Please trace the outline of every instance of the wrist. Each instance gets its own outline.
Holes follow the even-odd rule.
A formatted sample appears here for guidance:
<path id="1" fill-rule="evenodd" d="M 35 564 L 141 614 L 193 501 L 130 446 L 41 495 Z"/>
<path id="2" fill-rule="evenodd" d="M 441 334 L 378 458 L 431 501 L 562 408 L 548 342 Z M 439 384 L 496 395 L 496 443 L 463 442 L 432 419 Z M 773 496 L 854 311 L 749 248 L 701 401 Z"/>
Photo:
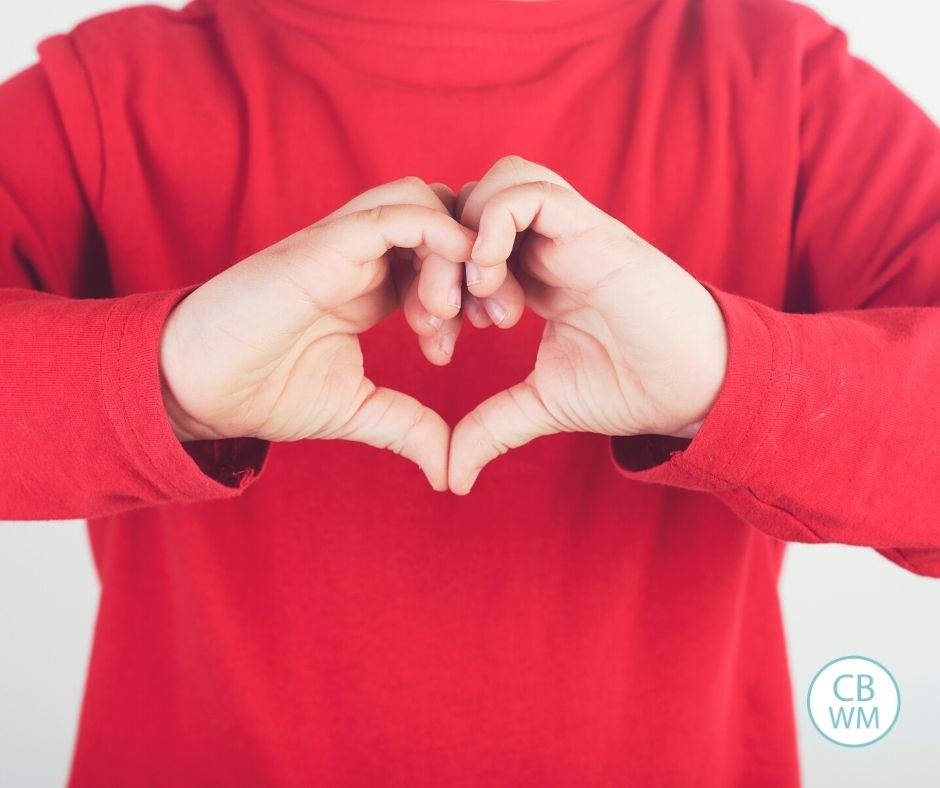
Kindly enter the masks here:
<path id="1" fill-rule="evenodd" d="M 158 370 L 162 401 L 170 425 L 174 433 L 181 442 L 193 441 L 208 438 L 207 430 L 188 414 L 175 395 L 172 382 L 177 374 L 172 371 L 178 368 L 176 360 L 178 356 L 175 350 L 175 343 L 174 316 L 179 305 L 178 303 L 166 318 L 161 335 L 158 357 Z"/>
<path id="2" fill-rule="evenodd" d="M 697 434 L 717 401 L 727 373 L 728 353 L 728 334 L 724 316 L 716 300 L 706 288 L 700 285 L 702 309 L 700 318 L 693 325 L 697 326 L 695 333 L 700 341 L 694 355 L 694 363 L 690 365 L 687 379 L 699 401 L 690 409 L 693 416 L 684 425 L 667 433 L 673 437 L 691 439 Z"/>
<path id="3" fill-rule="evenodd" d="M 188 429 L 184 425 L 187 420 L 184 412 L 172 392 L 161 369 L 160 377 L 161 395 L 168 420 L 174 433 L 181 442 L 197 440 L 200 439 Z"/>

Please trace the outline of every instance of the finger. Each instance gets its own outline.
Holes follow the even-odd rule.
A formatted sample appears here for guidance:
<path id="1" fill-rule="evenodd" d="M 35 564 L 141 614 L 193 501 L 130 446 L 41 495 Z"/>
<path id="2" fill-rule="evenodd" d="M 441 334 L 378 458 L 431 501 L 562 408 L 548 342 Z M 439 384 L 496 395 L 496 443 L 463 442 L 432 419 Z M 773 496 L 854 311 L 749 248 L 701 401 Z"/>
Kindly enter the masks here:
<path id="1" fill-rule="evenodd" d="M 486 266 L 481 266 L 478 260 L 468 260 L 464 267 L 465 283 L 467 291 L 481 298 L 494 294 L 505 279 L 507 271 L 506 258 Z M 479 220 L 479 211 L 470 210 L 466 210 L 472 194 L 479 185 L 479 181 L 472 181 L 462 186 L 457 198 L 458 216 L 462 224 L 476 230 Z"/>
<path id="2" fill-rule="evenodd" d="M 467 257 L 468 231 L 455 229 L 448 208 L 437 194 L 446 197 L 445 186 L 435 184 L 433 188 L 417 177 L 407 177 L 367 190 L 318 222 L 294 233 L 265 250 L 264 260 L 269 260 L 273 257 L 293 261 L 288 267 L 288 279 L 301 286 L 314 306 L 325 309 L 342 302 L 343 295 L 362 286 L 362 282 L 349 280 L 348 263 L 377 262 L 389 250 L 395 251 L 389 256 L 415 258 L 397 251 L 396 237 L 376 238 L 376 232 L 367 232 L 365 237 L 358 237 L 363 223 L 381 216 L 386 224 L 399 217 L 407 224 L 408 206 L 435 211 L 447 220 L 450 231 L 449 253 L 461 262 Z M 424 242 L 406 246 L 425 256 L 440 249 L 434 249 Z M 343 234 L 352 235 L 357 244 L 351 247 L 343 241 Z M 377 271 L 367 271 L 367 276 L 376 277 Z M 400 211 L 389 211 L 390 206 L 398 206 Z M 382 234 L 382 227 L 371 228 Z M 455 232 L 462 234 L 458 241 Z M 348 260 L 350 254 L 356 259 Z"/>
<path id="3" fill-rule="evenodd" d="M 460 309 L 462 273 L 463 267 L 457 263 L 446 260 L 436 255 L 430 255 L 425 249 L 418 249 L 415 254 L 416 266 L 422 271 L 420 279 L 421 287 L 419 293 L 427 310 L 445 320 L 454 317 Z M 450 214 L 456 217 L 456 195 L 450 187 L 439 182 L 428 185 Z M 431 268 L 425 272 L 424 265 L 430 261 Z"/>
<path id="4" fill-rule="evenodd" d="M 403 306 L 406 296 L 415 279 L 417 274 L 410 258 L 414 254 L 409 250 L 395 250 L 401 254 L 389 267 L 390 275 L 393 282 L 397 300 L 397 306 Z M 410 259 L 402 259 L 406 257 Z"/>
<path id="5" fill-rule="evenodd" d="M 494 163 L 479 182 L 462 187 L 457 199 L 459 206 L 463 197 L 462 211 L 458 214 L 463 222 L 474 228 L 478 225 L 483 206 L 496 194 L 510 187 L 526 183 L 542 181 L 550 182 L 575 192 L 571 184 L 557 173 L 542 165 L 526 160 L 519 156 L 511 155 L 500 158 Z"/>
<path id="6" fill-rule="evenodd" d="M 357 212 L 369 210 L 383 205 L 402 204 L 422 205 L 429 208 L 434 208 L 447 213 L 452 213 L 441 197 L 447 194 L 442 189 L 450 189 L 442 184 L 426 184 L 422 179 L 415 176 L 407 176 L 369 189 L 357 195 L 332 213 L 318 221 L 314 226 L 320 226 Z"/>
<path id="7" fill-rule="evenodd" d="M 458 220 L 462 220 L 465 205 L 469 197 L 479 182 L 475 180 L 466 183 L 462 186 L 456 196 L 454 215 Z"/>
<path id="8" fill-rule="evenodd" d="M 414 249 L 423 245 L 428 251 L 453 261 L 467 259 L 475 234 L 460 224 L 448 214 L 425 206 L 390 204 L 352 213 L 317 229 L 318 239 L 324 248 L 340 251 L 344 262 L 361 264 L 380 258 L 392 247 Z"/>
<path id="9" fill-rule="evenodd" d="M 493 195 L 483 207 L 478 224 L 478 236 L 472 252 L 473 260 L 482 266 L 497 265 L 511 254 L 518 233 L 528 229 L 549 240 L 556 240 L 592 229 L 598 225 L 599 219 L 596 210 L 579 195 L 571 190 L 548 181 L 535 181 L 509 187 Z"/>
<path id="10" fill-rule="evenodd" d="M 455 208 L 456 210 L 456 196 L 454 192 L 448 185 L 439 182 L 435 182 L 428 185 L 431 190 L 443 204 L 448 213 L 456 217 Z"/>
<path id="11" fill-rule="evenodd" d="M 422 260 L 418 283 L 418 295 L 424 308 L 432 314 L 442 319 L 451 319 L 460 311 L 463 267 L 462 263 L 451 261 L 433 253 L 428 255 Z"/>
<path id="12" fill-rule="evenodd" d="M 425 474 L 433 489 L 440 491 L 447 490 L 447 469 L 449 427 L 438 414 L 409 395 L 382 387 L 376 387 L 368 379 L 365 384 L 372 389 L 358 407 L 338 437 L 393 451 L 417 464 Z"/>
<path id="13" fill-rule="evenodd" d="M 446 365 L 451 360 L 462 323 L 462 316 L 458 314 L 451 318 L 444 320 L 428 312 L 419 298 L 417 281 L 414 281 L 405 295 L 402 307 L 407 323 L 419 337 L 419 346 L 427 359 L 432 363 L 438 365 Z"/>
<path id="14" fill-rule="evenodd" d="M 279 266 L 285 280 L 301 290 L 310 306 L 322 312 L 330 311 L 362 291 L 375 287 L 388 276 L 392 261 L 386 253 L 393 247 L 412 249 L 424 245 L 430 252 L 454 261 L 466 259 L 474 233 L 458 224 L 450 215 L 438 210 L 416 205 L 384 205 L 350 214 L 328 224 L 303 231 L 265 250 L 264 260 Z"/>
<path id="15" fill-rule="evenodd" d="M 418 293 L 418 281 L 416 275 L 404 295 L 402 303 L 402 309 L 409 327 L 420 336 L 432 336 L 441 329 L 445 321 L 429 312 L 422 303 Z"/>
<path id="16" fill-rule="evenodd" d="M 463 316 L 459 315 L 445 322 L 437 333 L 427 336 L 419 335 L 418 340 L 419 346 L 427 360 L 434 365 L 443 366 L 447 364 L 452 360 L 457 342 L 463 323 Z"/>
<path id="17" fill-rule="evenodd" d="M 502 329 L 510 328 L 517 324 L 521 318 L 525 307 L 525 294 L 516 276 L 510 271 L 500 286 L 492 295 L 478 300 L 492 323 Z"/>
<path id="18" fill-rule="evenodd" d="M 463 313 L 473 326 L 481 329 L 492 325 L 492 322 L 484 307 L 479 299 L 465 291 L 463 295 Z"/>
<path id="19" fill-rule="evenodd" d="M 464 225 L 475 230 L 479 228 L 485 206 L 494 195 L 512 186 L 539 180 L 551 182 L 570 189 L 570 185 L 560 176 L 547 168 L 516 156 L 507 156 L 498 160 L 477 184 L 467 191 L 459 216 Z M 512 249 L 512 243 L 501 239 L 504 255 L 500 260 L 489 250 L 489 256 L 478 255 L 475 248 L 470 262 L 467 266 L 467 282 L 471 292 L 482 297 L 488 296 L 495 292 L 504 279 L 506 272 L 505 262 Z"/>
<path id="20" fill-rule="evenodd" d="M 418 344 L 424 356 L 433 364 L 441 366 L 445 365 L 451 361 L 463 322 L 463 315 L 459 313 L 454 317 L 437 324 L 430 313 L 424 308 L 417 295 L 417 276 L 415 270 L 410 263 L 392 267 L 392 275 L 397 295 L 397 305 L 401 306 L 407 322 L 418 335 Z"/>
<path id="21" fill-rule="evenodd" d="M 527 380 L 497 394 L 484 401 L 462 419 L 453 430 L 450 445 L 448 483 L 451 490 L 458 495 L 465 495 L 470 491 L 480 471 L 490 462 L 501 455 L 538 437 L 559 432 L 557 422 L 545 408 L 531 381 Z"/>
<path id="22" fill-rule="evenodd" d="M 501 260 L 493 261 L 489 260 L 484 264 L 478 260 L 468 260 L 464 266 L 465 283 L 468 291 L 481 298 L 484 298 L 492 294 L 501 286 L 507 274 L 507 268 L 506 257 Z"/>

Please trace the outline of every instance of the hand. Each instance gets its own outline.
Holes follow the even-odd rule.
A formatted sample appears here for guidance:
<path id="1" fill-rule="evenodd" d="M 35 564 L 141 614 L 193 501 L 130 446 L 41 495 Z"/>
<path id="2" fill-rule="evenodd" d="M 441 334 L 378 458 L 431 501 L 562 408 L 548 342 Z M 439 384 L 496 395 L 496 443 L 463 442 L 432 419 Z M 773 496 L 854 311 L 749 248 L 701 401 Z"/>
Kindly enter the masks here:
<path id="1" fill-rule="evenodd" d="M 479 232 L 468 266 L 468 278 L 480 280 L 468 290 L 485 305 L 521 284 L 527 305 L 547 321 L 532 371 L 525 380 L 483 402 L 457 424 L 451 437 L 449 488 L 460 495 L 469 492 L 479 471 L 494 458 L 539 436 L 568 431 L 592 432 L 612 436 L 655 434 L 693 437 L 714 402 L 725 374 L 727 347 L 725 324 L 717 303 L 696 279 L 617 220 L 595 207 L 552 171 L 514 156 L 499 160 L 480 182 L 461 189 L 461 222 Z"/>
<path id="2" fill-rule="evenodd" d="M 160 362 L 164 399 L 173 429 L 181 440 L 250 436 L 274 441 L 339 438 L 394 450 L 421 466 L 434 489 L 445 490 L 449 428 L 439 415 L 406 394 L 380 387 L 365 377 L 358 335 L 382 320 L 400 304 L 392 269 L 402 250 L 419 261 L 414 265 L 406 259 L 404 269 L 420 268 L 431 260 L 466 261 L 475 235 L 457 222 L 432 188 L 412 177 L 366 191 L 329 216 L 220 273 L 184 298 L 168 316 L 161 339 Z"/>
<path id="3" fill-rule="evenodd" d="M 419 345 L 426 358 L 436 366 L 450 363 L 465 315 L 476 328 L 484 328 L 494 324 L 504 329 L 512 327 L 521 317 L 525 306 L 524 293 L 512 273 L 505 273 L 496 298 L 489 298 L 484 305 L 468 292 L 465 280 L 465 261 L 455 262 L 434 254 L 426 254 L 423 259 L 416 255 L 410 264 L 396 269 L 396 281 L 399 292 L 403 294 L 403 312 L 409 325 L 419 337 Z M 445 184 L 435 183 L 431 187 L 447 210 L 456 217 L 473 184 L 467 184 L 457 196 Z"/>

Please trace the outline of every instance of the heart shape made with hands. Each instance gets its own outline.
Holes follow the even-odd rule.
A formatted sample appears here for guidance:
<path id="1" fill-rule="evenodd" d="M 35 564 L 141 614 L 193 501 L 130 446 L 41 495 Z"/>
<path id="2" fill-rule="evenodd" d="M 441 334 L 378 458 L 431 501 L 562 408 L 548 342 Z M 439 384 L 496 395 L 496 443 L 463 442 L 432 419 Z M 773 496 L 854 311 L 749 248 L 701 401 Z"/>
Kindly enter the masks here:
<path id="1" fill-rule="evenodd" d="M 466 184 L 456 195 L 444 185 L 408 178 L 365 191 L 329 216 L 228 268 L 183 298 L 167 317 L 160 345 L 161 390 L 173 431 L 182 440 L 251 436 L 269 440 L 344 439 L 394 451 L 420 465 L 434 489 L 467 494 L 483 466 L 503 453 L 541 436 L 561 432 L 589 432 L 612 436 L 647 433 L 692 437 L 714 401 L 726 371 L 727 341 L 722 313 L 709 291 L 679 265 L 583 197 L 555 172 L 514 155 L 499 160 L 479 181 Z M 512 328 L 527 307 L 546 322 L 531 372 L 522 380 L 478 404 L 451 429 L 438 414 L 405 393 L 376 385 L 365 376 L 359 336 L 400 307 L 429 361 L 440 366 L 449 363 L 464 318 L 477 327 Z"/>
<path id="2" fill-rule="evenodd" d="M 464 317 L 478 329 L 493 325 L 507 330 L 518 322 L 526 305 L 547 322 L 533 368 L 524 380 L 482 402 L 460 420 L 450 433 L 447 473 L 449 490 L 466 495 L 484 466 L 497 457 L 540 436 L 571 430 L 613 435 L 657 434 L 692 437 L 716 398 L 728 361 L 725 322 L 712 294 L 679 265 L 576 192 L 570 184 L 551 170 L 514 155 L 499 160 L 481 179 L 464 185 L 456 195 L 441 183 L 430 187 L 456 220 L 477 233 L 469 260 L 459 264 L 430 253 L 398 282 L 405 316 L 429 362 L 448 364 Z"/>

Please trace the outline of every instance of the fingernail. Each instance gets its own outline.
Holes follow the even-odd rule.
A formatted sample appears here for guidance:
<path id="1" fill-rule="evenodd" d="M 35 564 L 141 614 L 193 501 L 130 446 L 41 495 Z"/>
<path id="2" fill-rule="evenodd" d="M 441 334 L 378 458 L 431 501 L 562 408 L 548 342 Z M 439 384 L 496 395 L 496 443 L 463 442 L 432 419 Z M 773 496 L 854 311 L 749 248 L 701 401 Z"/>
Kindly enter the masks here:
<path id="1" fill-rule="evenodd" d="M 478 233 L 473 245 L 471 252 L 471 257 L 476 256 L 476 253 L 482 248 L 483 244 L 483 238 L 482 234 Z"/>
<path id="2" fill-rule="evenodd" d="M 448 305 L 453 308 L 459 310 L 461 305 L 461 290 L 460 286 L 455 284 L 450 291 Z"/>
<path id="3" fill-rule="evenodd" d="M 508 314 L 507 311 L 499 302 L 492 299 L 484 299 L 483 304 L 486 311 L 490 318 L 496 326 L 499 326 L 506 318 Z"/>
<path id="4" fill-rule="evenodd" d="M 438 344 L 441 351 L 450 358 L 453 354 L 456 340 L 456 336 L 454 334 L 446 333 L 441 336 Z"/>
<path id="5" fill-rule="evenodd" d="M 466 279 L 468 286 L 476 285 L 482 281 L 481 273 L 479 267 L 471 261 L 465 262 Z"/>
<path id="6" fill-rule="evenodd" d="M 426 319 L 426 323 L 433 328 L 436 329 L 440 328 L 443 324 L 442 319 L 430 313 Z"/>
<path id="7" fill-rule="evenodd" d="M 467 299 L 463 307 L 467 318 L 472 322 L 480 320 L 484 315 L 478 300 L 472 297 Z"/>

